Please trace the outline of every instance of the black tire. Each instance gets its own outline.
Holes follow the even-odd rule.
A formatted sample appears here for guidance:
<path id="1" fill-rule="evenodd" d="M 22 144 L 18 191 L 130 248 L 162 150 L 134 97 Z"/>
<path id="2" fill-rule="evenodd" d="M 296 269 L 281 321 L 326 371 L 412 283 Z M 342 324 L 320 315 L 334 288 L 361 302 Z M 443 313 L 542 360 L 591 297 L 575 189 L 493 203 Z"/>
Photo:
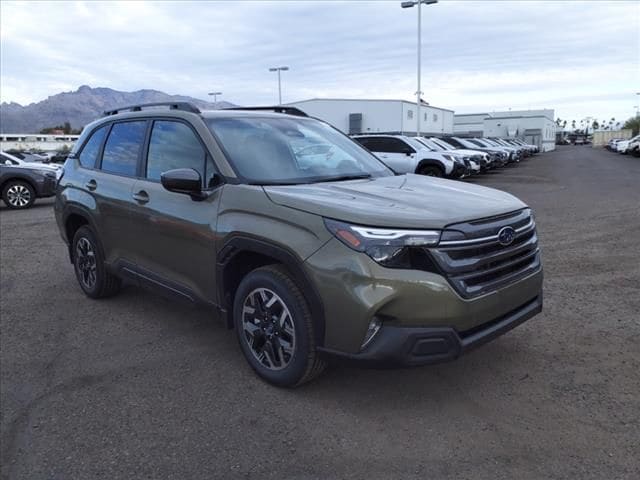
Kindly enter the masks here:
<path id="1" fill-rule="evenodd" d="M 427 165 L 420 167 L 417 172 L 418 174 L 428 176 L 437 177 L 441 178 L 444 177 L 444 173 L 441 168 L 438 167 L 433 165 Z"/>
<path id="2" fill-rule="evenodd" d="M 72 241 L 72 252 L 74 268 L 78 282 L 82 290 L 88 297 L 96 299 L 109 297 L 114 295 L 120 290 L 121 284 L 121 280 L 107 271 L 104 261 L 104 256 L 101 244 L 92 230 L 89 226 L 84 225 L 77 230 Z"/>
<path id="3" fill-rule="evenodd" d="M 36 193 L 33 187 L 29 183 L 19 180 L 9 180 L 5 185 L 2 191 L 2 199 L 9 209 L 26 209 L 31 207 L 35 201 L 36 197 Z"/>
<path id="4" fill-rule="evenodd" d="M 234 325 L 241 350 L 249 364 L 261 378 L 274 385 L 282 387 L 294 387 L 309 381 L 321 373 L 326 365 L 316 352 L 313 321 L 308 302 L 286 269 L 278 264 L 257 268 L 245 276 L 236 291 L 233 308 Z M 266 294 L 268 301 L 278 297 L 270 308 L 264 298 L 256 304 L 256 296 L 258 291 Z M 281 341 L 292 346 L 290 355 L 283 348 L 278 352 L 274 347 L 283 345 Z M 285 320 L 288 325 L 281 329 L 276 319 L 285 317 L 291 321 Z M 251 305 L 255 306 L 254 312 L 249 313 L 244 311 L 245 307 L 251 309 Z M 245 329 L 245 325 L 255 329 L 253 335 Z M 295 332 L 295 338 L 286 332 Z M 284 307 L 288 310 L 288 316 L 284 314 Z M 263 361 L 259 360 L 258 356 L 264 356 Z M 252 348 L 250 341 L 257 347 Z M 268 362 L 272 367 L 266 366 Z"/>

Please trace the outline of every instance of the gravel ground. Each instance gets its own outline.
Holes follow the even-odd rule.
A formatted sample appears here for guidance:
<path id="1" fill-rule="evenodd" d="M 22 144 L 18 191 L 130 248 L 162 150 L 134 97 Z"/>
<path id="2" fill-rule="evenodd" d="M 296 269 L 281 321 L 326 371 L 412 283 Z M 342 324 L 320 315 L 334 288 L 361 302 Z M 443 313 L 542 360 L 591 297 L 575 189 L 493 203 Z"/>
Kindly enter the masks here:
<path id="1" fill-rule="evenodd" d="M 537 156 L 517 165 L 470 181 L 510 191 L 536 210 L 546 275 L 544 312 L 508 334 L 453 363 L 407 370 L 366 370 L 334 366 L 315 382 L 296 390 L 278 390 L 258 380 L 242 357 L 233 333 L 204 311 L 173 304 L 131 286 L 109 301 L 91 301 L 81 294 L 55 225 L 50 199 L 27 211 L 0 210 L 0 291 L 1 471 L 3 479 L 279 478 L 312 479 L 499 478 L 638 479 L 640 464 L 640 159 L 585 147 L 561 147 L 555 152 Z"/>

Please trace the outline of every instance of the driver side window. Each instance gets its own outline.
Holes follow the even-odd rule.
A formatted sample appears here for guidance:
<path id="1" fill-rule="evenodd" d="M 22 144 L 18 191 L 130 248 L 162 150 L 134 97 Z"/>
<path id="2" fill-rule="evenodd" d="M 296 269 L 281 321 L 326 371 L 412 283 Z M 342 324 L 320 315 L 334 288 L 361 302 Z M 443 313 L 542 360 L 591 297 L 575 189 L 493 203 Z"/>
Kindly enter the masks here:
<path id="1" fill-rule="evenodd" d="M 155 120 L 151 134 L 147 158 L 146 173 L 146 179 L 159 181 L 163 172 L 174 169 L 183 168 L 192 168 L 199 172 L 200 176 L 204 179 L 206 171 L 213 172 L 212 165 L 205 166 L 207 154 L 195 134 L 185 123 L 175 121 Z"/>

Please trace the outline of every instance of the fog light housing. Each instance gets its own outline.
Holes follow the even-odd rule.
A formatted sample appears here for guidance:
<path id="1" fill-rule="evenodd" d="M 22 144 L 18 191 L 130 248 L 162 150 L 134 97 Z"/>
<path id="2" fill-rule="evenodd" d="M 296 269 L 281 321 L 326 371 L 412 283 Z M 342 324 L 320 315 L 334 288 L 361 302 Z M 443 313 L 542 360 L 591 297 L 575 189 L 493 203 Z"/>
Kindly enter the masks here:
<path id="1" fill-rule="evenodd" d="M 361 350 L 364 350 L 369 343 L 373 340 L 379 331 L 382 325 L 382 321 L 378 317 L 374 317 L 370 322 L 363 342 L 361 346 Z"/>

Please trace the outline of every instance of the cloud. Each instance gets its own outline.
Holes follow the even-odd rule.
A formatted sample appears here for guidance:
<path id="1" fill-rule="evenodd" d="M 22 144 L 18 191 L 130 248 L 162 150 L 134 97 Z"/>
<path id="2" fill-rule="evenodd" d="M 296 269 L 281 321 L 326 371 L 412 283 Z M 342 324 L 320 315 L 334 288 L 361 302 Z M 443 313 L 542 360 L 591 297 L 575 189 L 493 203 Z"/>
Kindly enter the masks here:
<path id="1" fill-rule="evenodd" d="M 416 88 L 416 9 L 401 9 L 398 2 L 248 2 L 69 2 L 37 3 L 3 1 L 0 5 L 1 59 L 0 95 L 3 101 L 33 102 L 83 84 L 127 90 L 151 88 L 203 98 L 213 89 L 223 91 L 222 98 L 240 104 L 263 104 L 277 101 L 276 77 L 267 67 L 287 64 L 292 70 L 283 73 L 284 102 L 313 97 L 412 98 Z M 587 115 L 629 117 L 639 100 L 634 93 L 640 90 L 640 4 L 636 2 L 513 2 L 501 1 L 465 2 L 445 1 L 423 8 L 423 90 L 430 103 L 463 112 L 515 108 L 555 107 L 561 118 L 580 118 Z"/>

